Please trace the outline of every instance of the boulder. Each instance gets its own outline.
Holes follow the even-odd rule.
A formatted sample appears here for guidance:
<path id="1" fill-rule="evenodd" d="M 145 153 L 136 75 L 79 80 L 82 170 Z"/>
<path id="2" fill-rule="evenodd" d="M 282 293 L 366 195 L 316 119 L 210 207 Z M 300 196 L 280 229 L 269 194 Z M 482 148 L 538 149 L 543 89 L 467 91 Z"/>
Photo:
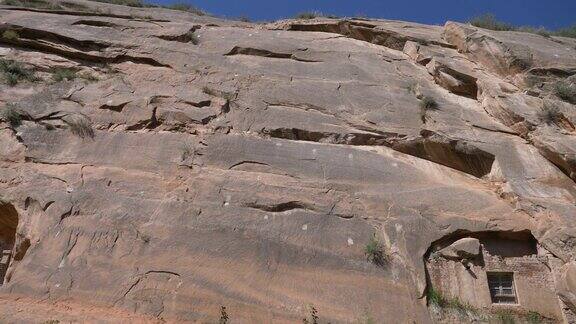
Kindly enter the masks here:
<path id="1" fill-rule="evenodd" d="M 481 245 L 479 240 L 475 238 L 463 238 L 456 241 L 450 245 L 438 251 L 438 254 L 446 258 L 453 259 L 468 259 L 473 258 L 479 255 L 480 251 Z"/>

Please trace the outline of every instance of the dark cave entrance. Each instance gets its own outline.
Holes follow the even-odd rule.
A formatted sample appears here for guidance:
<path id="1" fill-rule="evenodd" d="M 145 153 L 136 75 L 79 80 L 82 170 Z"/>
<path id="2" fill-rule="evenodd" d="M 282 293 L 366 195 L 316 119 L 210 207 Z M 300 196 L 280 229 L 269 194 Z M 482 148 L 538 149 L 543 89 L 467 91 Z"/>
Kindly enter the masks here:
<path id="1" fill-rule="evenodd" d="M 11 261 L 16 239 L 16 231 L 18 224 L 18 213 L 12 204 L 0 200 L 0 286 L 4 283 L 5 276 Z"/>

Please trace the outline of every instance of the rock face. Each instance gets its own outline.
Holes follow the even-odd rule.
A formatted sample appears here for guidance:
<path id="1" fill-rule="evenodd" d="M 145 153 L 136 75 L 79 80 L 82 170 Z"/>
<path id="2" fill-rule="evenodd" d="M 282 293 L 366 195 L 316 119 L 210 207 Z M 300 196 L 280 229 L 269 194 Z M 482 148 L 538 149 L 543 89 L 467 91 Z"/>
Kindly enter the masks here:
<path id="1" fill-rule="evenodd" d="M 575 106 L 554 93 L 558 82 L 574 87 L 576 68 L 576 41 L 517 32 L 495 32 L 449 21 L 444 27 L 385 20 L 337 19 L 288 20 L 267 24 L 236 22 L 160 8 L 134 8 L 77 0 L 68 0 L 55 10 L 0 6 L 0 56 L 34 72 L 34 82 L 22 78 L 16 85 L 0 84 L 0 199 L 0 250 L 11 250 L 11 260 L 0 293 L 4 300 L 71 303 L 92 309 L 111 309 L 147 320 L 215 322 L 220 318 L 222 305 L 233 323 L 295 323 L 308 315 L 312 304 L 323 322 L 347 323 L 369 316 L 377 322 L 431 323 L 426 300 L 427 281 L 424 261 L 433 243 L 456 233 L 529 233 L 562 265 L 576 258 L 575 197 L 576 161 Z M 375 233 L 388 255 L 385 267 L 367 262 L 364 249 Z M 8 320 L 22 320 L 24 315 L 1 313 Z M 129 317 L 119 316 L 102 320 L 121 321 Z M 76 78 L 64 74 L 74 70 Z"/>

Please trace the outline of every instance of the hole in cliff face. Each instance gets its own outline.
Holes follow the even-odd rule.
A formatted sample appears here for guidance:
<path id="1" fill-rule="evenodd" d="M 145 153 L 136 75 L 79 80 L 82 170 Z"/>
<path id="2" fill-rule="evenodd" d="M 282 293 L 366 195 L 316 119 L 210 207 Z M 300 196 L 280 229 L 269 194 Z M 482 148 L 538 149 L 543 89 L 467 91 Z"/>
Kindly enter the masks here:
<path id="1" fill-rule="evenodd" d="M 496 157 L 492 154 L 482 150 L 463 141 L 449 139 L 428 130 L 423 130 L 421 133 L 422 137 L 411 141 L 400 142 L 394 145 L 393 148 L 403 153 L 415 156 L 458 170 L 474 176 L 480 178 L 491 172 L 492 166 Z"/>
<path id="2" fill-rule="evenodd" d="M 12 256 L 12 252 L 16 243 L 16 231 L 18 224 L 18 214 L 13 205 L 0 200 L 0 285 L 4 282 L 4 278 L 8 269 Z"/>
<path id="3" fill-rule="evenodd" d="M 561 304 L 555 290 L 555 281 L 551 270 L 558 261 L 552 254 L 543 248 L 529 231 L 509 232 L 488 231 L 484 232 L 469 232 L 461 231 L 447 236 L 433 243 L 426 255 L 425 262 L 427 277 L 427 299 L 432 317 L 438 322 L 463 322 L 476 321 L 482 318 L 497 319 L 499 314 L 503 311 L 509 312 L 510 318 L 522 323 L 529 319 L 530 314 L 537 314 L 543 318 L 555 321 L 563 318 Z"/>

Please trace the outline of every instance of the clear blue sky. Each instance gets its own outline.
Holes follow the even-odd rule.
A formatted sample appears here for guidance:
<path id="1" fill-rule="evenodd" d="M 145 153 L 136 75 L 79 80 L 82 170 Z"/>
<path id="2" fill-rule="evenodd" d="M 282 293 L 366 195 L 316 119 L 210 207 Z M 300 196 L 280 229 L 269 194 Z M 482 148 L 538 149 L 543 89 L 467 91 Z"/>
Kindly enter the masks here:
<path id="1" fill-rule="evenodd" d="M 168 4 L 178 2 L 190 3 L 210 13 L 218 16 L 233 17 L 245 16 L 257 21 L 262 20 L 274 20 L 293 16 L 299 12 L 308 11 L 314 11 L 341 16 L 353 16 L 358 15 L 412 21 L 433 24 L 442 24 L 447 20 L 466 21 L 473 16 L 488 12 L 495 14 L 498 19 L 517 25 L 543 26 L 551 29 L 576 24 L 576 0 L 191 0 L 147 0 L 153 3 Z"/>

